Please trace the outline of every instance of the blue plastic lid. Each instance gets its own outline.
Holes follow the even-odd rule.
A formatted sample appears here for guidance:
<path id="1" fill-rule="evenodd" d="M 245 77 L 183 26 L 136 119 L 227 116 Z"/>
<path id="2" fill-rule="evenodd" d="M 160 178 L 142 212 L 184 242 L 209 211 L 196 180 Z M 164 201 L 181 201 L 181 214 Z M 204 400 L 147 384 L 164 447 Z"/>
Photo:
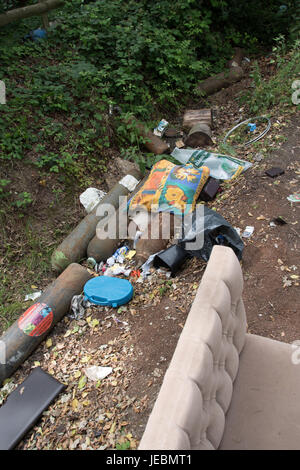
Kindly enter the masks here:
<path id="1" fill-rule="evenodd" d="M 114 277 L 103 276 L 99 276 L 92 279 L 87 282 L 84 287 L 84 294 L 86 299 L 95 304 L 116 307 L 120 306 L 125 304 L 131 300 L 133 296 L 133 287 L 130 282 L 125 279 L 122 279 Z"/>

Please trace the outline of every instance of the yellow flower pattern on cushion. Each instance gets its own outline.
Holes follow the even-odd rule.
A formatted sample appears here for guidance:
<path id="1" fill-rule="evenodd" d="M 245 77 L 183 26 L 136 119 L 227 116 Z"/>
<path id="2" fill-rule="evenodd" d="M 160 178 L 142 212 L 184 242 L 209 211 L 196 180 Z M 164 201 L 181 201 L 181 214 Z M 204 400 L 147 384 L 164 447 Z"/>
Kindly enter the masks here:
<path id="1" fill-rule="evenodd" d="M 195 207 L 197 199 L 201 191 L 209 176 L 209 169 L 206 167 L 201 167 L 197 169 L 190 164 L 186 165 L 176 165 L 166 160 L 162 160 L 154 165 L 147 180 L 143 186 L 131 200 L 128 208 L 133 210 L 143 206 L 149 211 L 153 210 L 173 212 L 175 214 L 182 214 L 191 212 Z"/>

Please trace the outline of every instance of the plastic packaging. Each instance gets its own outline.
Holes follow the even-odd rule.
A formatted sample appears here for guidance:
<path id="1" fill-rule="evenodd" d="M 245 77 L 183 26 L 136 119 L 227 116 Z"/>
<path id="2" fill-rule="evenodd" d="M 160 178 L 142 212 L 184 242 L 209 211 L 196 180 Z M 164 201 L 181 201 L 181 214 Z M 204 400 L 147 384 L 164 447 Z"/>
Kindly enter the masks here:
<path id="1" fill-rule="evenodd" d="M 184 238 L 179 243 L 186 251 L 189 255 L 208 261 L 214 245 L 224 245 L 232 248 L 239 260 L 241 259 L 244 246 L 244 244 L 237 232 L 222 216 L 216 212 L 204 206 L 203 220 L 202 218 L 200 221 L 198 217 L 193 217 L 189 230 L 184 232 Z M 191 250 L 187 249 L 186 245 L 190 243 L 195 239 L 196 236 L 203 235 L 203 244 L 202 248 Z"/>
<path id="2" fill-rule="evenodd" d="M 111 367 L 93 366 L 89 366 L 91 367 L 85 369 L 85 374 L 90 380 L 95 381 L 102 380 L 113 372 L 113 370 Z"/>
<path id="3" fill-rule="evenodd" d="M 292 194 L 287 197 L 287 201 L 288 200 L 291 202 L 300 202 L 300 193 L 294 193 L 296 194 Z"/>
<path id="4" fill-rule="evenodd" d="M 208 167 L 210 170 L 210 176 L 213 178 L 223 180 L 229 180 L 237 176 L 252 166 L 252 163 L 229 156 L 221 154 L 212 153 L 204 150 L 182 149 L 175 148 L 171 154 L 171 156 L 183 164 L 192 163 L 197 168 L 204 166 Z"/>
<path id="5" fill-rule="evenodd" d="M 252 226 L 246 226 L 246 228 L 244 232 L 243 232 L 241 236 L 244 238 L 250 238 L 254 231 L 254 227 Z"/>

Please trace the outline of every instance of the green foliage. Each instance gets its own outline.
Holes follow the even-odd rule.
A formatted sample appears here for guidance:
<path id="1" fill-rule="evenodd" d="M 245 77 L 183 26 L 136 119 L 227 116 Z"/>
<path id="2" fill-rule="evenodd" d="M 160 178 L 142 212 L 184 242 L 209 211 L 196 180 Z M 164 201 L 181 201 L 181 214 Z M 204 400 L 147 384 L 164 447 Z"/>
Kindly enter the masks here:
<path id="1" fill-rule="evenodd" d="M 50 29 L 46 40 L 39 41 L 23 40 L 29 31 L 40 26 L 40 17 L 35 17 L 10 24 L 0 30 L 0 53 L 1 59 L 0 80 L 5 80 L 7 92 L 7 105 L 0 105 L 0 161 L 12 162 L 19 159 L 44 171 L 65 175 L 67 179 L 78 178 L 79 184 L 84 185 L 89 172 L 106 171 L 106 149 L 114 144 L 123 148 L 122 155 L 137 162 L 143 170 L 158 160 L 156 156 L 143 154 L 143 140 L 130 124 L 121 121 L 130 112 L 148 123 L 157 118 L 154 112 L 174 111 L 189 97 L 193 96 L 196 83 L 210 74 L 222 70 L 226 61 L 232 56 L 232 46 L 239 45 L 252 50 L 262 40 L 270 39 L 280 32 L 287 35 L 291 25 L 290 19 L 297 23 L 299 1 L 287 1 L 283 6 L 280 0 L 267 0 L 263 5 L 257 0 L 247 2 L 216 0 L 201 3 L 197 0 L 163 0 L 155 3 L 147 1 L 98 0 L 91 2 L 80 0 L 66 0 L 64 8 L 49 13 L 58 23 L 55 29 Z M 1 3 L 2 11 L 24 5 L 22 0 L 8 0 Z M 263 101 L 272 103 L 272 90 L 262 89 L 257 85 L 257 96 L 263 93 Z M 108 110 L 116 104 L 122 109 L 121 119 L 115 120 Z M 262 82 L 258 71 L 254 72 L 256 83 Z M 257 100 L 253 94 L 253 110 Z"/>
<path id="2" fill-rule="evenodd" d="M 119 450 L 126 450 L 130 449 L 130 440 L 129 442 L 128 440 L 120 444 L 118 442 L 116 445 L 116 449 Z"/>
<path id="3" fill-rule="evenodd" d="M 253 80 L 253 90 L 242 94 L 241 99 L 241 103 L 246 103 L 251 114 L 256 114 L 264 112 L 281 103 L 288 105 L 292 105 L 292 83 L 300 76 L 300 41 L 296 41 L 288 54 L 287 49 L 283 36 L 276 38 L 276 44 L 273 48 L 273 61 L 276 65 L 276 74 L 270 79 L 263 79 L 257 62 L 255 62 L 252 68 L 251 76 Z"/>
<path id="4" fill-rule="evenodd" d="M 7 179 L 0 179 L 0 200 L 1 202 L 0 213 L 5 213 L 5 209 L 3 207 L 3 202 L 8 200 L 9 196 L 10 196 L 10 192 L 7 187 L 10 183 L 11 181 Z"/>
<path id="5" fill-rule="evenodd" d="M 33 201 L 31 194 L 27 192 L 23 192 L 19 194 L 18 195 L 17 199 L 15 202 L 16 207 L 19 208 L 25 208 L 29 206 Z"/>

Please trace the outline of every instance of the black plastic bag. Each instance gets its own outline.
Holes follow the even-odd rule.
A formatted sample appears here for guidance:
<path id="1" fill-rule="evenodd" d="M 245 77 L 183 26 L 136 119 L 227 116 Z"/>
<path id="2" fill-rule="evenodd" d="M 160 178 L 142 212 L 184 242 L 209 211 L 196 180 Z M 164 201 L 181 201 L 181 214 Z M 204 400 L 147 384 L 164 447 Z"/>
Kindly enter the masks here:
<path id="1" fill-rule="evenodd" d="M 241 261 L 244 244 L 237 232 L 221 215 L 205 206 L 204 207 L 204 211 L 195 211 L 192 215 L 189 223 L 183 227 L 183 238 L 179 241 L 179 245 L 184 248 L 189 255 L 204 259 L 206 261 L 208 261 L 214 245 L 222 245 L 231 247 L 235 253 L 239 260 Z M 195 241 L 197 236 L 203 235 L 203 243 L 194 249 L 189 249 L 188 245 Z"/>

